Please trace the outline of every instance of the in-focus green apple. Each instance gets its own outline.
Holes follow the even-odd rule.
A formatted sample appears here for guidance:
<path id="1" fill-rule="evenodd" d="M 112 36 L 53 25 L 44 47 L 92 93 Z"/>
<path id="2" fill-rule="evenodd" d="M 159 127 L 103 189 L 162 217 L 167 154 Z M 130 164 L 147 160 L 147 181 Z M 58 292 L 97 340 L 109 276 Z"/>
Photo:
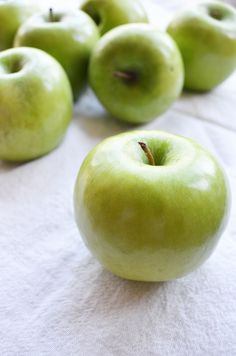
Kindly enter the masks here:
<path id="1" fill-rule="evenodd" d="M 46 154 L 58 145 L 63 137 L 72 115 L 72 95 L 70 85 L 67 77 L 61 65 L 52 57 L 46 53 L 38 49 L 21 47 L 7 50 L 0 53 L 0 159 L 10 161 L 25 161 L 33 159 Z"/>
<path id="2" fill-rule="evenodd" d="M 91 16 L 98 26 L 99 30 L 102 35 L 107 32 L 113 28 L 124 24 L 133 23 L 147 23 L 148 19 L 145 11 L 142 5 L 139 0 L 85 0 L 80 8 Z"/>
<path id="3" fill-rule="evenodd" d="M 98 30 L 93 20 L 85 13 L 79 10 L 61 11 L 53 11 L 51 8 L 47 13 L 39 14 L 32 17 L 21 26 L 15 38 L 14 47 L 23 46 L 35 47 L 45 51 L 57 59 L 66 72 L 70 81 L 75 99 L 76 100 L 84 86 L 87 76 L 87 70 L 89 58 L 92 50 L 99 37 Z"/>
<path id="4" fill-rule="evenodd" d="M 229 207 L 229 193 L 226 178 L 219 164 L 208 151 L 190 139 L 160 131 L 144 131 L 140 130 L 118 135 L 105 140 L 92 150 L 85 159 L 80 169 L 77 180 L 74 193 L 74 201 L 75 217 L 83 240 L 94 256 L 100 261 L 103 266 L 116 275 L 128 279 L 144 281 L 164 281 L 181 277 L 196 269 L 208 258 L 214 249 L 224 229 L 227 219 Z"/>
<path id="5" fill-rule="evenodd" d="M 23 22 L 35 13 L 40 10 L 40 6 L 36 3 L 32 1 L 22 0 L 0 0 L 0 51 L 12 47 L 14 38 L 16 32 Z"/>
<path id="6" fill-rule="evenodd" d="M 181 12 L 177 15 L 169 25 L 167 30 L 176 42 L 182 54 L 185 68 L 185 88 L 193 90 L 202 91 L 211 90 L 225 80 L 236 68 L 236 9 L 229 5 L 222 2 L 214 1 L 204 1 L 204 2 L 196 4 Z"/>
<path id="7" fill-rule="evenodd" d="M 137 124 L 148 122 L 167 110 L 181 92 L 183 84 L 183 65 L 181 56 L 177 47 L 169 35 L 158 31 L 154 26 L 147 24 L 128 24 L 116 28 L 110 31 L 99 40 L 92 54 L 89 69 L 89 81 L 97 97 L 105 107 L 114 117 L 127 122 Z"/>

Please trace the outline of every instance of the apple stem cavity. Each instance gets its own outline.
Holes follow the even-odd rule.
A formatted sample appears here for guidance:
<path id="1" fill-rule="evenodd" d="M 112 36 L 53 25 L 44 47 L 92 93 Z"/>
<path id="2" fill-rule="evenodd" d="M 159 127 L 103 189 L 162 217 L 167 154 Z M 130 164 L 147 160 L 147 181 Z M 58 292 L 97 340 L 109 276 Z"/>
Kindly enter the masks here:
<path id="1" fill-rule="evenodd" d="M 136 73 L 133 71 L 115 71 L 114 73 L 114 77 L 124 80 L 127 83 L 132 84 L 136 82 L 138 78 L 137 77 L 137 73 Z"/>
<path id="2" fill-rule="evenodd" d="M 156 165 L 153 154 L 152 153 L 148 146 L 143 142 L 138 142 L 138 143 L 141 147 L 145 154 L 148 159 L 150 165 L 154 166 Z"/>
<path id="3" fill-rule="evenodd" d="M 221 20 L 223 18 L 222 14 L 219 9 L 213 8 L 211 9 L 210 9 L 209 13 L 210 17 L 214 18 L 216 20 Z"/>

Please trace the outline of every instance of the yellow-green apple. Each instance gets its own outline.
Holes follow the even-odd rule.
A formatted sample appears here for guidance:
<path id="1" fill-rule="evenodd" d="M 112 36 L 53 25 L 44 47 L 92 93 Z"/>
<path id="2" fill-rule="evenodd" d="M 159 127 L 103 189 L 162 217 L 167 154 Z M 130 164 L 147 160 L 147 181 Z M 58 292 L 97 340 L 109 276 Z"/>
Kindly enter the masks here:
<path id="1" fill-rule="evenodd" d="M 182 89 L 184 76 L 182 59 L 179 50 L 170 36 L 157 30 L 154 26 L 147 24 L 129 24 L 120 26 L 110 31 L 101 38 L 95 47 L 91 57 L 89 68 L 89 81 L 97 97 L 108 111 L 115 117 L 126 122 L 138 124 L 148 122 L 167 110 L 179 95 Z"/>
<path id="2" fill-rule="evenodd" d="M 222 2 L 214 1 L 204 1 L 190 7 L 176 15 L 169 25 L 167 30 L 176 42 L 182 54 L 185 68 L 185 88 L 200 91 L 206 91 L 212 89 L 224 81 L 236 68 L 236 9 L 229 5 Z"/>
<path id="3" fill-rule="evenodd" d="M 226 177 L 216 159 L 204 148 L 192 140 L 184 137 L 158 131 L 144 131 L 140 130 L 121 134 L 106 139 L 93 149 L 85 159 L 80 169 L 75 186 L 74 197 L 75 216 L 82 238 L 89 249 L 102 265 L 114 274 L 124 278 L 143 281 L 161 281 L 170 280 L 184 276 L 197 268 L 209 257 L 216 246 L 226 224 L 229 208 L 229 192 Z"/>
<path id="4" fill-rule="evenodd" d="M 102 35 L 107 32 L 113 28 L 124 24 L 133 23 L 148 23 L 148 18 L 144 9 L 140 1 L 138 0 L 85 0 L 80 8 L 91 16 L 98 26 L 99 30 Z"/>
<path id="5" fill-rule="evenodd" d="M 0 51 L 12 47 L 15 34 L 22 23 L 32 15 L 38 11 L 40 11 L 40 6 L 32 1 L 22 0 L 0 0 Z"/>
<path id="6" fill-rule="evenodd" d="M 49 152 L 59 144 L 63 137 L 71 118 L 73 100 L 70 85 L 67 77 L 61 65 L 52 57 L 46 53 L 38 49 L 21 47 L 5 50 L 0 53 L 0 159 L 10 161 L 25 161 L 33 159 L 43 155 Z"/>
<path id="7" fill-rule="evenodd" d="M 14 47 L 24 46 L 35 47 L 45 51 L 57 59 L 66 72 L 70 81 L 75 99 L 77 99 L 80 93 L 83 88 L 87 78 L 87 67 L 91 51 L 99 37 L 98 30 L 93 20 L 85 13 L 79 10 L 57 11 L 50 9 L 48 12 L 36 15 L 32 17 L 21 26 L 16 35 L 14 43 Z"/>

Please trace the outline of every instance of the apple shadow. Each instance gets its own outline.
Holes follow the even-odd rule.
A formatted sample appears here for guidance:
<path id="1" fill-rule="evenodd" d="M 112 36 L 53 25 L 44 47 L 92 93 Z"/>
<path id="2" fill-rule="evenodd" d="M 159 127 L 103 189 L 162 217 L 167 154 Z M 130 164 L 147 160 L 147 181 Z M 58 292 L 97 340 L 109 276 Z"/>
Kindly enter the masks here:
<path id="1" fill-rule="evenodd" d="M 112 135 L 128 131 L 133 129 L 138 126 L 130 124 L 124 123 L 115 118 L 106 111 L 99 102 L 96 97 L 92 90 L 88 87 L 83 94 L 79 100 L 75 103 L 74 110 L 74 120 L 80 129 L 86 132 L 90 136 L 94 137 L 98 137 L 102 139 Z"/>
<path id="2" fill-rule="evenodd" d="M 106 270 L 91 256 L 87 256 L 83 263 L 84 263 L 88 266 L 87 273 L 87 281 L 90 281 L 83 298 L 82 303 L 84 303 L 84 307 L 88 307 L 90 304 L 91 314 L 96 313 L 97 316 L 102 315 L 110 315 L 116 312 L 134 307 L 140 304 L 143 299 L 158 298 L 158 290 L 160 293 L 164 287 L 165 289 L 170 282 L 145 282 L 126 280 L 116 276 Z M 74 288 L 70 291 L 72 299 L 77 300 L 78 296 L 81 292 L 81 285 L 74 286 Z M 74 273 L 79 275 L 81 270 L 81 264 Z M 81 311 L 81 303 L 79 307 Z"/>
<path id="3" fill-rule="evenodd" d="M 186 89 L 188 88 L 184 89 L 183 90 L 181 96 L 187 97 L 191 97 L 196 95 L 200 96 L 199 95 L 203 96 L 207 94 L 212 92 L 214 90 L 207 91 L 209 90 L 203 90 L 205 91 L 200 90 Z"/>
<path id="4" fill-rule="evenodd" d="M 59 149 L 62 144 L 64 140 L 64 136 L 63 139 L 55 148 L 54 148 L 50 151 L 44 154 L 34 158 L 27 160 L 18 162 L 10 161 L 4 161 L 0 160 L 0 174 L 2 174 L 7 173 L 30 164 L 36 162 L 37 162 L 46 157 L 51 155 Z"/>
<path id="5" fill-rule="evenodd" d="M 19 163 L 13 162 L 1 161 L 0 159 L 0 174 L 2 174 L 7 173 L 16 169 L 22 166 L 25 163 Z"/>

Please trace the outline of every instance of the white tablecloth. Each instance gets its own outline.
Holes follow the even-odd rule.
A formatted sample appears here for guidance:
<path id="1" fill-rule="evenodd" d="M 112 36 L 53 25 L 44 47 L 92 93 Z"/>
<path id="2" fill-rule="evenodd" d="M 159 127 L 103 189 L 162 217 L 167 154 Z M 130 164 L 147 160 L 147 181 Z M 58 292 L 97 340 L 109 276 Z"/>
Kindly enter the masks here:
<path id="1" fill-rule="evenodd" d="M 208 148 L 221 160 L 230 179 L 233 198 L 233 204 L 230 222 L 215 252 L 205 265 L 187 277 L 167 283 L 144 283 L 122 280 L 105 271 L 84 246 L 76 227 L 73 216 L 72 195 L 77 172 L 87 152 L 103 138 L 131 129 L 107 116 L 89 91 L 77 104 L 73 121 L 61 146 L 47 156 L 32 162 L 20 165 L 12 165 L 0 162 L 0 356 L 48 355 L 77 356 L 176 356 L 236 356 L 236 240 L 236 212 L 235 208 L 236 192 L 236 117 L 235 113 L 236 91 L 236 74 L 211 93 L 198 95 L 185 93 L 168 112 L 144 127 L 148 129 L 160 129 L 191 137 Z M 170 14 L 150 5 L 151 16 L 162 29 Z"/>

